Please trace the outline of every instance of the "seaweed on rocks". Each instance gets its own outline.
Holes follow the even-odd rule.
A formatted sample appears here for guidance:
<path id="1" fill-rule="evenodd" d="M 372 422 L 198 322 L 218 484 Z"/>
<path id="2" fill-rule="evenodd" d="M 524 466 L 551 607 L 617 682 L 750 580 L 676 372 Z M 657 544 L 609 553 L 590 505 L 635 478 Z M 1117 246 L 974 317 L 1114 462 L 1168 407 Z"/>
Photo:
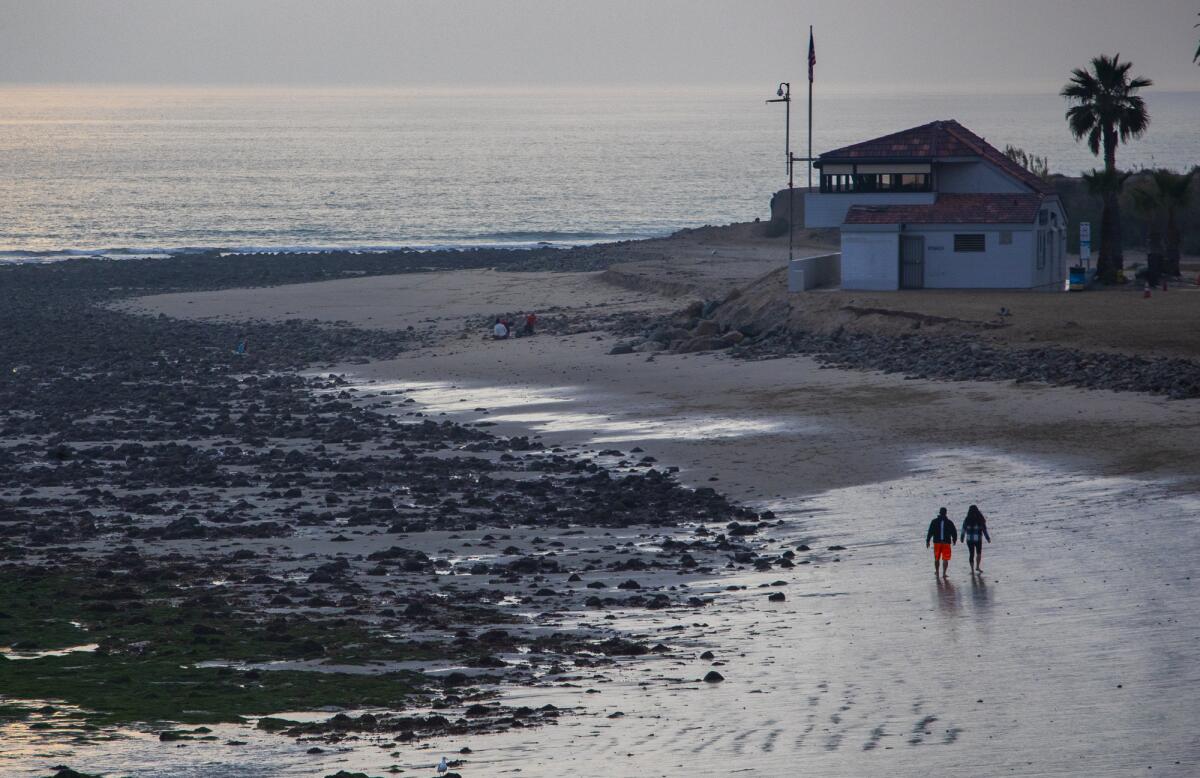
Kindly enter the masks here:
<path id="1" fill-rule="evenodd" d="M 12 700 L 59 700 L 80 707 L 94 724 L 238 721 L 283 710 L 378 707 L 375 724 L 356 717 L 354 726 L 399 728 L 403 739 L 553 723 L 558 711 L 492 708 L 468 716 L 467 707 L 486 702 L 477 685 L 526 682 L 569 661 L 592 665 L 663 650 L 603 629 L 562 631 L 549 642 L 514 602 L 552 610 L 584 606 L 583 576 L 651 570 L 708 571 L 750 552 L 725 535 L 678 539 L 681 527 L 706 523 L 753 525 L 761 518 L 710 489 L 687 489 L 649 460 L 618 476 L 587 457 L 547 450 L 536 440 L 423 417 L 401 401 L 379 408 L 343 376 L 302 374 L 314 365 L 396 356 L 422 336 L 415 332 L 370 331 L 312 322 L 246 323 L 184 321 L 122 312 L 110 304 L 131 294 L 301 280 L 498 259 L 465 251 L 464 256 L 237 258 L 212 255 L 143 262 L 76 261 L 0 270 L 0 544 L 0 644 L 36 654 L 19 661 L 0 658 L 0 688 Z M 657 549 L 627 549 L 616 562 L 559 555 L 581 530 L 634 527 L 671 531 Z M 698 608 L 707 600 L 643 583 L 598 601 L 597 607 Z M 469 669 L 436 678 L 396 664 L 445 660 Z M 451 699 L 438 723 L 407 712 L 413 707 Z M 304 736 L 335 737 L 346 722 L 335 717 Z M 538 536 L 521 547 L 503 538 L 516 527 Z M 475 548 L 441 548 L 460 533 L 469 533 Z"/>

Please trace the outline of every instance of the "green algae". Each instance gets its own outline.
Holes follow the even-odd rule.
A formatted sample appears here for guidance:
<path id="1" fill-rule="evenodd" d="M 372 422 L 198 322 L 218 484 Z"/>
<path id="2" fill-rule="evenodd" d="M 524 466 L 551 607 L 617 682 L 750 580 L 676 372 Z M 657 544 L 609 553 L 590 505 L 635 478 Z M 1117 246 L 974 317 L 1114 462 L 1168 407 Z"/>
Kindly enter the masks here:
<path id="1" fill-rule="evenodd" d="M 16 660 L 0 658 L 0 692 L 7 701 L 54 700 L 83 708 L 90 724 L 150 722 L 208 723 L 241 721 L 244 717 L 329 706 L 404 708 L 406 699 L 426 687 L 427 679 L 415 672 L 364 674 L 291 669 L 261 671 L 199 665 L 208 662 L 239 664 L 283 660 L 310 660 L 338 663 L 440 659 L 448 655 L 446 645 L 397 641 L 370 632 L 365 624 L 348 620 L 263 617 L 219 601 L 181 601 L 181 589 L 170 586 L 100 589 L 66 573 L 18 576 L 11 570 L 0 571 L 1 643 L 39 649 L 70 647 L 86 640 L 99 644 L 98 651 Z M 18 704 L 11 706 L 14 715 L 23 708 Z"/>
<path id="2" fill-rule="evenodd" d="M 126 657 L 97 655 L 84 657 L 49 657 L 33 660 L 0 662 L 0 688 L 9 699 L 61 700 L 89 711 L 87 721 L 96 724 L 168 721 L 186 723 L 238 722 L 247 716 L 262 715 L 288 710 L 306 710 L 326 706 L 403 708 L 408 697 L 422 690 L 423 677 L 409 672 L 368 675 L 281 670 L 259 673 L 234 671 L 228 668 L 199 668 L 161 660 L 132 660 Z"/>

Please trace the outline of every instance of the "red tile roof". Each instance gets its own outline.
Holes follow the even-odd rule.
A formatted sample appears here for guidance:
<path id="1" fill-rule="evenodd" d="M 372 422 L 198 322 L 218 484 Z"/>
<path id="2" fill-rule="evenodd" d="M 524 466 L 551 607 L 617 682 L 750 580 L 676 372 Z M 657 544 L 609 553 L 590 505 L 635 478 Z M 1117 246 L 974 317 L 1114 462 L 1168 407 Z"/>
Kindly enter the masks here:
<path id="1" fill-rule="evenodd" d="M 1045 181 L 1010 159 L 983 139 L 954 120 L 940 120 L 924 125 L 830 151 L 819 155 L 820 162 L 830 162 L 835 160 L 906 159 L 935 159 L 953 157 L 981 157 L 1037 192 L 1050 194 L 1054 189 Z"/>
<path id="2" fill-rule="evenodd" d="M 855 205 L 850 207 L 845 218 L 845 224 L 874 224 L 881 225 L 904 224 L 1033 224 L 1044 198 L 1041 194 L 946 193 L 938 195 L 934 204 L 878 205 Z"/>

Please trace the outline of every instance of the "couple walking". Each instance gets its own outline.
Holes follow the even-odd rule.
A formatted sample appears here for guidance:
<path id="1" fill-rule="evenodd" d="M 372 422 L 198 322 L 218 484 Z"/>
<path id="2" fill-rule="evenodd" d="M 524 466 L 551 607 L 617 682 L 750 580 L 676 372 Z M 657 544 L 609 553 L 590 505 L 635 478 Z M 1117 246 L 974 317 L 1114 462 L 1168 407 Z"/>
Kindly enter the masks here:
<path id="1" fill-rule="evenodd" d="M 933 542 L 935 577 L 938 573 L 938 563 L 941 562 L 941 576 L 946 577 L 948 563 L 951 557 L 951 546 L 959 541 L 959 533 L 953 521 L 948 517 L 946 507 L 941 507 L 937 517 L 930 523 L 926 538 L 927 549 Z M 970 567 L 973 572 L 981 572 L 982 546 L 983 539 L 991 542 L 984 516 L 976 505 L 971 505 L 962 524 L 962 538 L 968 547 Z"/>

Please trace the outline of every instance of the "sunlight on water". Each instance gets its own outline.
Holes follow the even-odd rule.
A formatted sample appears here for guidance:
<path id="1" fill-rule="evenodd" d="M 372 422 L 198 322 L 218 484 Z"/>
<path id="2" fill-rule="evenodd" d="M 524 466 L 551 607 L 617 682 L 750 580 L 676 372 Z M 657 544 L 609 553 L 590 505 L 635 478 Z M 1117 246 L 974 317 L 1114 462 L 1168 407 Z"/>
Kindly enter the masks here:
<path id="1" fill-rule="evenodd" d="M 16 650 L 9 648 L 0 648 L 0 656 L 9 660 L 26 660 L 50 657 L 66 656 L 72 653 L 85 652 L 94 652 L 99 648 L 98 644 L 93 643 L 52 650 L 39 650 L 30 651 Z"/>
<path id="2" fill-rule="evenodd" d="M 661 439 L 706 439 L 745 436 L 779 431 L 788 426 L 783 423 L 757 419 L 739 419 L 703 416 L 660 419 L 615 418 L 583 413 L 565 413 L 559 414 L 528 412 L 489 417 L 497 423 L 507 422 L 524 425 L 539 433 L 583 433 L 589 443 L 615 443 Z"/>
<path id="3" fill-rule="evenodd" d="M 782 115 L 761 102 L 772 92 L 770 83 L 739 87 L 490 91 L 474 90 L 48 87 L 0 86 L 0 260 L 101 250 L 116 256 L 150 255 L 188 247 L 310 250 L 325 247 L 361 248 L 568 244 L 662 235 L 681 228 L 748 220 L 766 215 L 771 193 L 787 184 L 782 156 Z M 819 152 L 940 119 L 957 119 L 1000 148 L 1009 143 L 1048 157 L 1051 171 L 1075 175 L 1098 164 L 1084 144 L 1074 143 L 1063 122 L 1064 101 L 1054 93 L 1023 95 L 930 95 L 894 94 L 821 94 L 815 107 L 814 151 Z M 1145 96 L 1154 120 L 1147 136 L 1121 147 L 1121 167 L 1187 167 L 1195 162 L 1195 129 L 1200 122 L 1200 100 L 1195 93 L 1152 91 Z"/>
<path id="4" fill-rule="evenodd" d="M 706 415 L 659 417 L 644 413 L 647 409 L 625 414 L 603 414 L 566 409 L 565 405 L 587 403 L 578 387 L 483 386 L 470 387 L 432 382 L 365 383 L 358 387 L 364 395 L 373 396 L 389 392 L 402 392 L 404 397 L 414 399 L 426 413 L 468 413 L 480 407 L 490 411 L 511 411 L 480 417 L 494 423 L 519 425 L 539 434 L 569 435 L 574 443 L 607 444 L 668 439 L 684 440 L 738 437 L 772 433 L 787 430 L 799 434 L 820 429 L 814 422 L 801 425 L 764 418 L 738 418 Z"/>
<path id="5" fill-rule="evenodd" d="M 365 393 L 402 392 L 420 404 L 423 410 L 429 413 L 470 411 L 475 408 L 485 408 L 490 411 L 503 409 L 573 402 L 577 400 L 581 388 L 571 386 L 549 387 L 512 386 L 501 387 L 489 386 L 470 387 L 437 382 L 374 382 L 358 387 Z"/>

